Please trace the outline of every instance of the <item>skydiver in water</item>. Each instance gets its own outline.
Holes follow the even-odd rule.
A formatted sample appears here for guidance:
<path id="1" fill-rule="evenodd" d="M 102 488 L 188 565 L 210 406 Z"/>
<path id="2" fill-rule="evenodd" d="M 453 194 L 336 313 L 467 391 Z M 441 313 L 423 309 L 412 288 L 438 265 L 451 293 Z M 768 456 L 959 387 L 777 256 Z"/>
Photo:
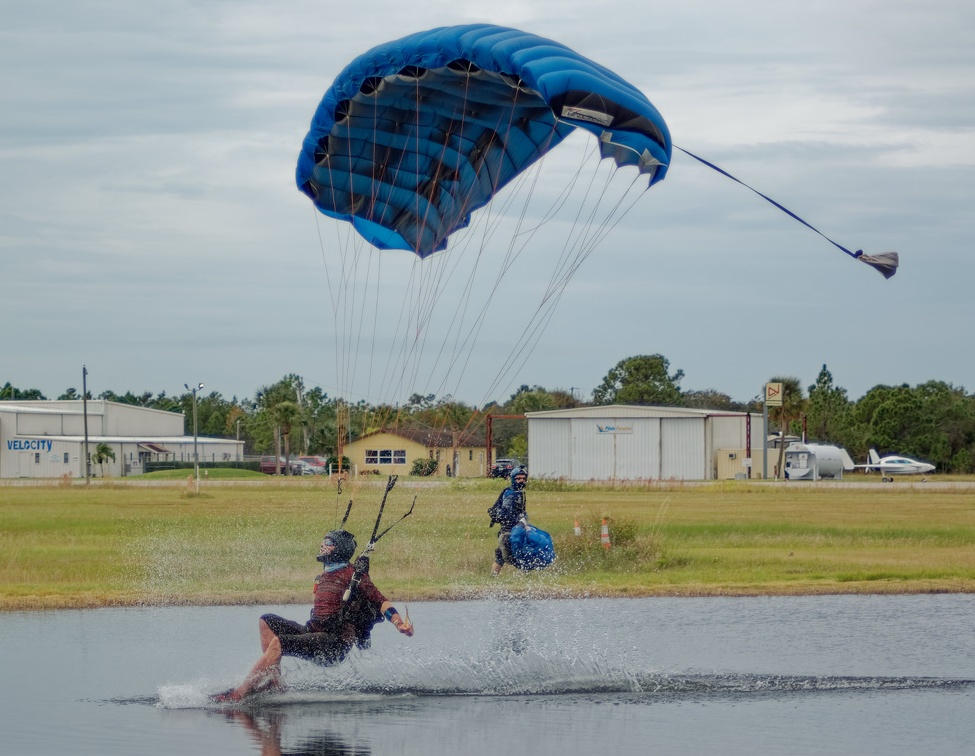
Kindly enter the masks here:
<path id="1" fill-rule="evenodd" d="M 282 688 L 280 663 L 282 656 L 292 656 L 309 660 L 327 666 L 341 662 L 353 647 L 369 648 L 372 626 L 386 618 L 400 632 L 410 638 L 413 634 L 413 624 L 403 620 L 395 608 L 372 582 L 367 572 L 361 574 L 361 579 L 346 604 L 342 597 L 351 584 L 355 569 L 350 562 L 356 550 L 355 536 L 344 530 L 334 530 L 325 535 L 317 560 L 323 563 L 323 571 L 315 580 L 313 605 L 310 620 L 303 624 L 272 614 L 261 615 L 259 625 L 262 655 L 239 686 L 212 696 L 217 702 L 238 701 L 251 693 Z"/>
<path id="2" fill-rule="evenodd" d="M 527 484 L 528 474 L 525 466 L 520 466 L 513 469 L 510 476 L 511 485 L 503 490 L 494 504 L 488 511 L 491 518 L 489 527 L 493 527 L 496 522 L 500 525 L 500 529 L 492 572 L 495 576 L 499 575 L 505 563 L 514 564 L 511 553 L 511 531 L 522 519 L 527 520 L 525 485 Z"/>

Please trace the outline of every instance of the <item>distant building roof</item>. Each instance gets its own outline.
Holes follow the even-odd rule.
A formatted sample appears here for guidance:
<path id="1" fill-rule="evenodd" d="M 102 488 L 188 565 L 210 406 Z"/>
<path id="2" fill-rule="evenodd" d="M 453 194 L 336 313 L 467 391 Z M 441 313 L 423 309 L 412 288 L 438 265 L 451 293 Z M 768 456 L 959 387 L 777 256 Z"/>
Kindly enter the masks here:
<path id="1" fill-rule="evenodd" d="M 355 441 L 363 441 L 371 437 L 382 434 L 387 434 L 397 436 L 429 448 L 483 448 L 486 444 L 486 435 L 479 431 L 471 432 L 458 431 L 456 434 L 448 430 L 421 429 L 415 428 L 399 428 L 395 429 L 383 429 L 360 437 Z"/>
<path id="2" fill-rule="evenodd" d="M 738 411 L 666 406 L 630 405 L 610 404 L 551 410 L 529 412 L 525 414 L 529 419 L 546 418 L 639 418 L 678 417 L 746 416 L 748 412 Z"/>

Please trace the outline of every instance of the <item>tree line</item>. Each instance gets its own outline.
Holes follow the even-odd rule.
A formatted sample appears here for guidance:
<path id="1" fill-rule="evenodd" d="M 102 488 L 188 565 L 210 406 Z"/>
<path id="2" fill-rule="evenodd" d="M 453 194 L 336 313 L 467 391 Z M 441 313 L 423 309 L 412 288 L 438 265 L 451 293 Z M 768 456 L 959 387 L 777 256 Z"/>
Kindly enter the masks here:
<path id="1" fill-rule="evenodd" d="M 588 401 L 576 397 L 572 390 L 522 385 L 505 400 L 476 408 L 447 396 L 413 394 L 403 405 L 352 403 L 330 397 L 319 387 L 307 388 L 300 376 L 290 373 L 275 383 L 259 387 L 252 397 L 227 399 L 217 391 L 197 395 L 198 434 L 243 440 L 249 454 L 317 455 L 331 457 L 338 453 L 340 444 L 384 428 L 416 428 L 451 432 L 459 439 L 476 432 L 482 434 L 486 415 L 521 415 L 527 412 L 615 404 L 686 407 L 713 410 L 762 412 L 763 395 L 742 403 L 715 389 L 682 390 L 683 370 L 672 371 L 666 356 L 658 354 L 627 357 L 610 369 Z M 843 447 L 857 460 L 864 460 L 870 448 L 924 459 L 938 466 L 939 471 L 962 474 L 975 472 L 975 397 L 948 383 L 933 380 L 919 385 L 875 386 L 857 400 L 851 400 L 824 364 L 814 383 L 804 389 L 799 377 L 774 375 L 767 382 L 783 384 L 783 406 L 769 409 L 770 422 L 782 433 Z M 178 395 L 105 391 L 88 397 L 184 414 L 187 436 L 193 432 L 193 393 Z M 494 424 L 493 440 L 501 456 L 528 458 L 525 422 L 507 421 Z M 37 389 L 19 389 L 6 382 L 0 389 L 0 400 L 47 400 Z M 56 399 L 82 399 L 76 388 L 69 388 Z"/>

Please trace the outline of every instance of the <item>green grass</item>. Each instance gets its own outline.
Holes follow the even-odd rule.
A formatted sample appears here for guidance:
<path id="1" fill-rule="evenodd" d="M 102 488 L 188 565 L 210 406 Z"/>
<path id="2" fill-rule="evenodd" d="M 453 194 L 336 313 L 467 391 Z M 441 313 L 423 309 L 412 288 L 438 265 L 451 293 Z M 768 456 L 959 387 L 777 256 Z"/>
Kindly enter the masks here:
<path id="1" fill-rule="evenodd" d="M 543 572 L 521 575 L 508 566 L 500 580 L 489 576 L 498 529 L 489 529 L 486 511 L 502 486 L 500 481 L 458 480 L 443 482 L 403 479 L 388 496 L 385 524 L 403 515 L 416 495 L 416 512 L 380 542 L 373 559 L 373 576 L 391 597 L 410 599 L 460 598 L 502 591 L 538 596 L 721 595 L 975 591 L 975 496 L 972 489 L 948 491 L 906 485 L 845 488 L 826 485 L 792 486 L 735 482 L 693 486 L 683 484 L 607 487 L 532 482 L 528 508 L 534 522 L 552 533 L 559 558 L 554 566 Z M 356 499 L 349 524 L 362 546 L 371 532 L 385 481 L 367 481 L 337 494 L 334 482 L 319 478 L 271 478 L 256 473 L 234 480 L 204 479 L 199 495 L 185 474 L 143 486 L 131 481 L 97 481 L 94 485 L 0 486 L 0 609 L 149 604 L 266 603 L 308 602 L 318 563 L 314 560 L 323 532 L 337 525 L 350 497 Z M 608 520 L 613 548 L 602 548 L 599 537 L 602 518 Z M 584 535 L 572 534 L 577 520 Z"/>

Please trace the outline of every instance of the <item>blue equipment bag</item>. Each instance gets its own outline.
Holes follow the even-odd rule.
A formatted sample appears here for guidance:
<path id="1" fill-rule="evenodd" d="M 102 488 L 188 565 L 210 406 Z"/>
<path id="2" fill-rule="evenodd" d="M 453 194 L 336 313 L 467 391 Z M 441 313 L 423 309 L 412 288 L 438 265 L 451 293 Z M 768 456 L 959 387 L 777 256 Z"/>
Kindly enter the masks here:
<path id="1" fill-rule="evenodd" d="M 549 533 L 522 521 L 513 527 L 510 534 L 510 544 L 512 560 L 517 568 L 527 571 L 546 568 L 554 562 L 555 556 L 552 538 Z"/>

